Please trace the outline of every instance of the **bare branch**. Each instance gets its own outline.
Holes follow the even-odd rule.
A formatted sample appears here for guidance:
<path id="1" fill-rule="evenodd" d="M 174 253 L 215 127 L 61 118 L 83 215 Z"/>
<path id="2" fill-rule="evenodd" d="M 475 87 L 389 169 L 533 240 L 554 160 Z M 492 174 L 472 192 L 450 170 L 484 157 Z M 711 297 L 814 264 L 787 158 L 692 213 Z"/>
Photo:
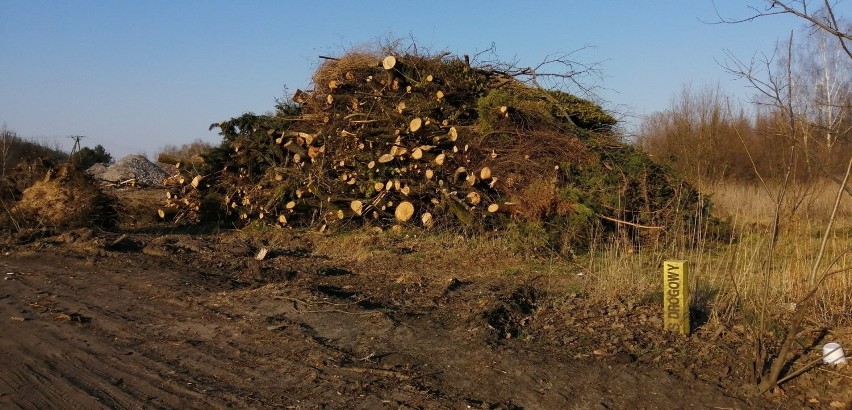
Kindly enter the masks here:
<path id="1" fill-rule="evenodd" d="M 810 278 L 809 291 L 800 301 L 799 306 L 789 327 L 777 357 L 772 364 L 768 377 L 759 386 L 760 392 L 765 392 L 779 384 L 779 377 L 785 366 L 788 355 L 804 320 L 809 304 L 813 303 L 813 298 L 822 283 L 830 272 L 826 272 L 820 279 L 816 281 L 816 274 L 819 270 L 825 253 L 826 244 L 836 220 L 838 207 L 843 195 L 844 187 L 848 184 L 852 167 L 852 156 L 850 156 L 842 183 L 838 191 L 828 223 L 824 231 L 819 251 L 814 262 Z M 831 269 L 831 264 L 826 270 Z"/>
<path id="2" fill-rule="evenodd" d="M 805 0 L 793 0 L 789 1 L 773 0 L 763 0 L 767 6 L 765 10 L 761 10 L 753 6 L 749 6 L 752 14 L 743 18 L 733 19 L 722 16 L 714 2 L 714 10 L 718 20 L 713 22 L 705 22 L 709 24 L 735 24 L 753 21 L 760 18 L 781 15 L 791 15 L 803 20 L 817 29 L 825 32 L 836 38 L 849 58 L 852 58 L 852 51 L 847 43 L 852 40 L 852 33 L 842 27 L 834 12 L 834 6 L 827 0 L 823 0 L 823 7 L 816 12 L 809 11 Z"/>
<path id="3" fill-rule="evenodd" d="M 588 97 L 597 98 L 596 90 L 599 82 L 603 78 L 601 66 L 605 61 L 598 61 L 590 63 L 585 63 L 575 59 L 575 55 L 595 47 L 587 45 L 572 51 L 550 54 L 546 56 L 535 66 L 520 66 L 517 60 L 507 64 L 493 60 L 482 62 L 481 67 L 488 70 L 513 77 L 519 81 L 545 89 L 560 88 L 577 89 Z M 596 81 L 589 81 L 590 77 Z M 493 49 L 487 50 L 493 53 Z"/>
<path id="4" fill-rule="evenodd" d="M 700 19 L 698 20 L 706 24 L 737 24 L 754 21 L 759 18 L 764 17 L 782 14 L 786 14 L 782 11 L 770 12 L 766 10 L 762 11 L 753 6 L 747 7 L 754 13 L 747 17 L 739 19 L 732 19 L 721 15 L 715 1 L 712 2 L 717 19 L 716 21 L 705 21 Z"/>

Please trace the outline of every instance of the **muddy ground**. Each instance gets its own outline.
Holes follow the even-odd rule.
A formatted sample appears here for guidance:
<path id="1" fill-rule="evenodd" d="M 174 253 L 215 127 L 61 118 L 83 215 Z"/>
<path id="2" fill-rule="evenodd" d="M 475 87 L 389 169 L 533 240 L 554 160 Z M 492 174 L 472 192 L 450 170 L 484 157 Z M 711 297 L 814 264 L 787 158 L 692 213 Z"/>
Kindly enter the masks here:
<path id="1" fill-rule="evenodd" d="M 7 239 L 0 262 L 0 408 L 147 408 L 504 409 L 844 408 L 848 402 L 849 370 L 813 382 L 836 381 L 817 390 L 807 384 L 789 389 L 786 394 L 759 396 L 745 383 L 747 367 L 736 346 L 738 328 L 704 326 L 688 339 L 661 333 L 656 304 L 601 303 L 566 290 L 577 275 L 549 276 L 532 268 L 512 268 L 512 258 L 467 248 L 460 239 L 429 241 L 411 235 L 322 235 L 304 232 L 182 232 L 138 218 L 113 231 L 24 232 Z M 270 249 L 264 261 L 254 259 L 261 248 Z"/>

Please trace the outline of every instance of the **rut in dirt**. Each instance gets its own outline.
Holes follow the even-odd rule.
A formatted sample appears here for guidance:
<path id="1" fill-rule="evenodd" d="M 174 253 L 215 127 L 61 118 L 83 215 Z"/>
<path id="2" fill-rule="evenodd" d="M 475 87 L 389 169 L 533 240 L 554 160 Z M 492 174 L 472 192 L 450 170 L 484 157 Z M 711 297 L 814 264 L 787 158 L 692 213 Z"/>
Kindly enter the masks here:
<path id="1" fill-rule="evenodd" d="M 482 293 L 484 284 L 473 282 L 455 286 L 438 309 L 407 308 L 401 300 L 369 296 L 371 280 L 356 272 L 301 256 L 290 256 L 294 273 L 289 280 L 243 281 L 236 288 L 229 280 L 211 281 L 212 273 L 171 261 L 170 267 L 143 253 L 111 254 L 91 259 L 35 254 L 2 260 L 2 269 L 17 272 L 13 280 L 3 281 L 2 315 L 25 317 L 4 327 L 4 370 L 0 385 L 0 404 L 26 408 L 61 407 L 145 407 L 380 408 L 456 408 L 469 405 L 486 408 L 622 408 L 640 403 L 650 408 L 676 408 L 687 402 L 699 409 L 709 404 L 741 408 L 742 404 L 701 383 L 684 383 L 666 374 L 623 365 L 577 362 L 501 334 L 506 331 L 489 324 L 489 313 L 505 308 L 509 323 L 520 324 L 535 308 L 538 295 L 534 288 L 515 288 L 494 297 L 494 306 L 476 311 L 458 309 L 466 298 Z M 91 319 L 85 323 L 65 319 L 73 314 Z"/>

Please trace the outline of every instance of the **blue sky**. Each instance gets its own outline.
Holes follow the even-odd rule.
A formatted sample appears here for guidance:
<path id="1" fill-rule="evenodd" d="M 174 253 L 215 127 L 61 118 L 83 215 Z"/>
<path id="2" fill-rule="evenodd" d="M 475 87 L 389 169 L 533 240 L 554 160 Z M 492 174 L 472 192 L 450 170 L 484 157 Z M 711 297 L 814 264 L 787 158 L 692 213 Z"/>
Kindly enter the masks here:
<path id="1" fill-rule="evenodd" d="M 575 57 L 584 62 L 602 61 L 604 106 L 641 115 L 665 109 L 673 96 L 685 83 L 719 85 L 736 97 L 749 95 L 743 83 L 734 81 L 718 65 L 727 50 L 746 59 L 756 52 L 771 52 L 777 40 L 802 24 L 789 17 L 773 17 L 736 25 L 714 25 L 702 23 L 716 19 L 712 0 L 630 1 L 391 1 L 222 1 L 218 0 L 76 1 L 0 0 L 0 122 L 20 135 L 67 147 L 70 135 L 86 135 L 85 145 L 103 144 L 115 157 L 137 152 L 154 156 L 163 145 L 186 143 L 198 138 L 217 143 L 220 137 L 207 130 L 208 124 L 249 112 L 268 112 L 285 89 L 309 88 L 310 77 L 318 62 L 317 55 L 338 55 L 350 47 L 387 37 L 414 38 L 420 47 L 472 55 L 495 44 L 500 58 L 532 65 L 548 54 L 593 46 Z M 747 4 L 760 5 L 759 1 L 716 0 L 715 6 L 724 16 L 743 17 L 750 13 Z M 848 18 L 852 12 L 849 1 L 840 4 L 836 11 Z"/>

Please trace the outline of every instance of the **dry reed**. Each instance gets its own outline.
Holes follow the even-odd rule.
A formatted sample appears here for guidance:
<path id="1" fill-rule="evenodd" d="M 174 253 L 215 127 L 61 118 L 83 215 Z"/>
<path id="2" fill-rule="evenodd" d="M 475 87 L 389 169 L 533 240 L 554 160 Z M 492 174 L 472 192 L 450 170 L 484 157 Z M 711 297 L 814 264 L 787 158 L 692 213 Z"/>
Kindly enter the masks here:
<path id="1" fill-rule="evenodd" d="M 639 249 L 634 249 L 615 242 L 596 244 L 584 262 L 591 273 L 588 292 L 592 296 L 609 299 L 623 299 L 627 294 L 646 299 L 659 292 L 661 263 L 667 259 L 689 260 L 691 267 L 691 283 L 696 301 L 717 312 L 756 311 L 758 298 L 763 294 L 764 262 L 769 241 L 771 220 L 774 206 L 763 188 L 744 184 L 730 183 L 717 185 L 712 189 L 715 214 L 730 221 L 733 233 L 726 244 L 708 243 L 702 239 L 702 232 L 683 233 L 691 237 L 684 241 Z M 795 308 L 795 304 L 808 290 L 808 276 L 819 246 L 822 230 L 829 216 L 837 187 L 826 181 L 795 186 L 795 193 L 784 207 L 786 211 L 782 221 L 782 230 L 775 252 L 774 268 L 769 279 L 768 296 L 774 315 L 780 316 Z M 852 271 L 843 271 L 852 267 L 852 255 L 842 253 L 852 247 L 852 201 L 845 197 L 838 214 L 837 226 L 829 238 L 825 259 L 839 258 L 834 270 L 842 271 L 830 277 L 817 293 L 813 320 L 828 324 L 852 324 Z"/>

